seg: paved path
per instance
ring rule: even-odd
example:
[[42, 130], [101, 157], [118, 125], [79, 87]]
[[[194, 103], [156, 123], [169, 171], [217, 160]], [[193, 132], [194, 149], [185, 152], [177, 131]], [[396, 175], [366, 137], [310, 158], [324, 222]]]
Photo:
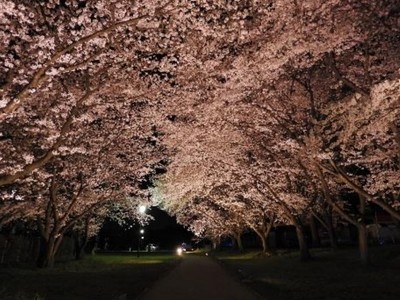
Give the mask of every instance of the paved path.
[[183, 261], [169, 274], [164, 278], [159, 281], [139, 299], [142, 300], [203, 300], [261, 300], [258, 297], [228, 275], [217, 262], [205, 256], [187, 254], [183, 257]]

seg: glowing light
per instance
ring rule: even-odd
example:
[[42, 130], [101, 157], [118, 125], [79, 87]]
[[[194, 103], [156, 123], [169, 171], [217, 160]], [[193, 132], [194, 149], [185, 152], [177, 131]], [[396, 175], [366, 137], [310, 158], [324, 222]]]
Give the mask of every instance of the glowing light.
[[140, 234], [144, 234], [144, 229], [140, 229]]
[[183, 249], [180, 247], [178, 247], [177, 250], [177, 255], [181, 256], [183, 252]]
[[139, 205], [139, 212], [140, 214], [144, 214], [146, 211], [146, 206], [145, 205], [141, 205], [140, 207]]

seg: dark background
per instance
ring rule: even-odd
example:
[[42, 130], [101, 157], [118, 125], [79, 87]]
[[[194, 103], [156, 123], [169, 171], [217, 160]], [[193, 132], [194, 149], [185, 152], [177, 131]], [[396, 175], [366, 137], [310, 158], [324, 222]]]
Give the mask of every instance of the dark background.
[[158, 245], [160, 250], [169, 250], [174, 249], [183, 242], [191, 243], [193, 236], [193, 234], [177, 223], [175, 217], [171, 217], [165, 212], [156, 207], [151, 207], [146, 213], [153, 216], [154, 220], [151, 220], [147, 225], [141, 226], [137, 223], [130, 221], [126, 225], [122, 226], [115, 221], [107, 219], [100, 230], [98, 240], [98, 247], [102, 250], [122, 251], [132, 249], [137, 249], [138, 242], [140, 235], [140, 228], [144, 228], [144, 238], [140, 244], [140, 248], [144, 251], [146, 244], [153, 243]]

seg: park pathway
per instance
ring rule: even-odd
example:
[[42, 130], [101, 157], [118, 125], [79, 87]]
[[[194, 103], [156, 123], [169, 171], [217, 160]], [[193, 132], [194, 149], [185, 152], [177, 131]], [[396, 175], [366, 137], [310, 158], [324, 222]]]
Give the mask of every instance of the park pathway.
[[183, 257], [183, 261], [170, 273], [165, 277], [159, 281], [139, 298], [141, 300], [231, 300], [260, 300], [260, 298], [229, 276], [217, 262], [205, 256], [187, 254]]

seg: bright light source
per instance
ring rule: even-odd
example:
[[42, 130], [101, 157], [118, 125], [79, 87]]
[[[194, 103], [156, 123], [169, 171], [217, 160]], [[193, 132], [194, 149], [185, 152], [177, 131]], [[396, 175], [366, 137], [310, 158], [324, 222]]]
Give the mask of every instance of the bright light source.
[[177, 255], [181, 256], [183, 252], [183, 249], [180, 247], [178, 247], [177, 250]]
[[144, 229], [140, 229], [140, 234], [144, 234]]
[[141, 238], [142, 239], [144, 239], [143, 235]]
[[146, 206], [145, 205], [141, 205], [140, 207], [139, 205], [139, 212], [140, 214], [144, 214], [146, 211]]

